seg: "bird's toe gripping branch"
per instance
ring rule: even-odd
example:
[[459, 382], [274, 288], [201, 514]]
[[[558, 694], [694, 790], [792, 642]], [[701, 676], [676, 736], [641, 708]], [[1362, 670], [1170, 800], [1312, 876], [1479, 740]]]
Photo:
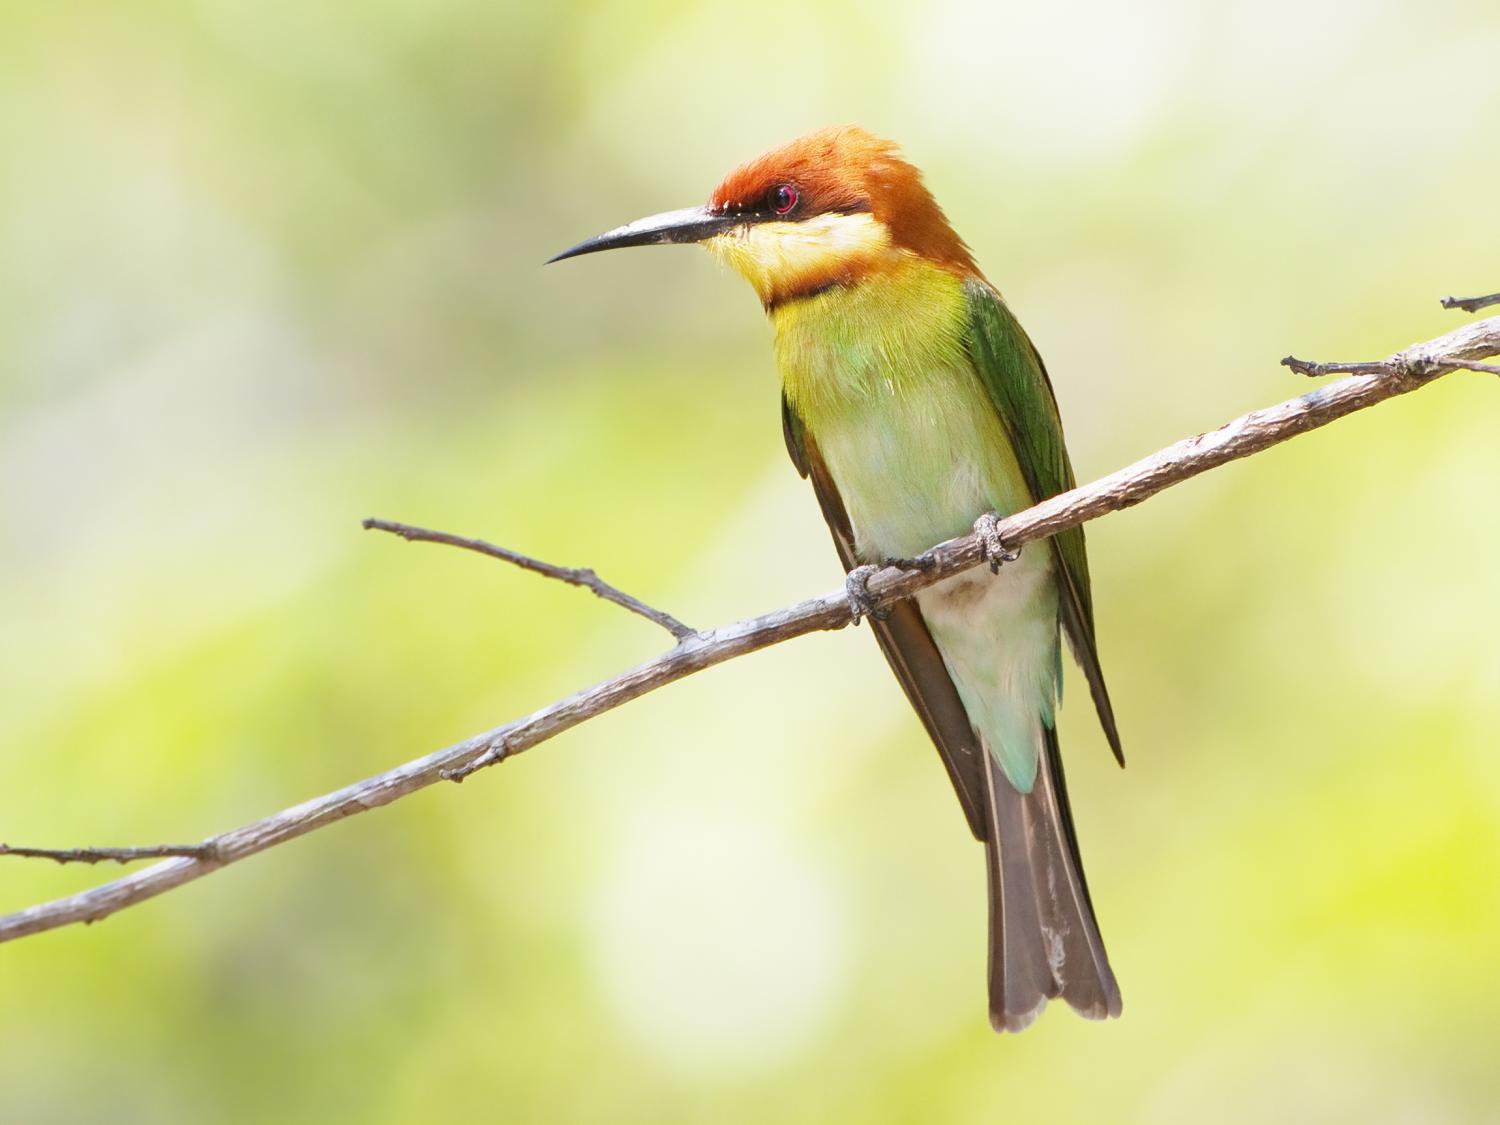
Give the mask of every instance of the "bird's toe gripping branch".
[[868, 580], [882, 568], [872, 564], [865, 564], [856, 567], [846, 574], [846, 592], [850, 602], [852, 622], [856, 625], [864, 618], [869, 617], [879, 621], [885, 621], [890, 615], [890, 608], [881, 609], [877, 606], [868, 589]]
[[1020, 548], [1012, 549], [1005, 547], [998, 532], [999, 519], [995, 512], [986, 512], [977, 519], [973, 526], [974, 533], [980, 537], [985, 559], [989, 564], [992, 574], [998, 574], [1002, 564], [1016, 561], [1020, 556]]

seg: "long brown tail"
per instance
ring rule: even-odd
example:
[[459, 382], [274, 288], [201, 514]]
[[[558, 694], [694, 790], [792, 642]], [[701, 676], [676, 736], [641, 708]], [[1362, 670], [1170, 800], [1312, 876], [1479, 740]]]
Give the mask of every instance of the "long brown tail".
[[1083, 874], [1054, 731], [1044, 730], [1041, 760], [1032, 793], [1023, 795], [1010, 784], [992, 755], [988, 754], [987, 786], [988, 838], [986, 842], [990, 892], [990, 948], [989, 979], [991, 1023], [997, 1031], [1019, 1031], [1032, 1023], [1050, 998], [1061, 996], [1079, 1013], [1095, 1020], [1121, 1015], [1121, 996], [1105, 952]]

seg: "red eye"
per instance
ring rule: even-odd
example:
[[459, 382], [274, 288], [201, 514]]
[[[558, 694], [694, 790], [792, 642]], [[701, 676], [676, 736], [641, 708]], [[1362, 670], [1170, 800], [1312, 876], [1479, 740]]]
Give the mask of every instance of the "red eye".
[[772, 189], [769, 195], [769, 201], [775, 214], [780, 215], [788, 214], [796, 205], [798, 201], [798, 192], [794, 187], [788, 184], [781, 184]]

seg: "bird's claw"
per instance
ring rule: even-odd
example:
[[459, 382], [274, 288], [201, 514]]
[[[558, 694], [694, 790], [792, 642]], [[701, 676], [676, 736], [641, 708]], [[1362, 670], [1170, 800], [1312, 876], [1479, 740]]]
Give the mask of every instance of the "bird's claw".
[[993, 574], [998, 574], [1003, 564], [1016, 561], [1020, 556], [1020, 548], [1012, 549], [1005, 547], [1001, 540], [998, 530], [999, 519], [994, 512], [986, 512], [974, 522], [973, 531], [980, 539], [984, 557], [988, 563]]
[[885, 621], [890, 615], [890, 610], [877, 607], [868, 589], [868, 580], [882, 568], [871, 564], [866, 564], [855, 567], [846, 574], [846, 592], [850, 603], [852, 620], [856, 626], [864, 618], [868, 617], [878, 621]]

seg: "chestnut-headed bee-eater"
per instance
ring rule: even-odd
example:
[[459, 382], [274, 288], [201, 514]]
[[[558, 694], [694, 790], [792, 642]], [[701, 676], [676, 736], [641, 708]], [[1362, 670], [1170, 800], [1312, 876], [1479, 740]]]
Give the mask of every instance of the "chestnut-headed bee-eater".
[[[719, 183], [707, 205], [643, 218], [584, 242], [551, 260], [627, 246], [699, 242], [752, 283], [774, 327], [785, 439], [794, 466], [811, 481], [846, 571], [855, 604], [873, 565], [912, 557], [938, 542], [967, 532], [989, 513], [1010, 514], [1075, 485], [1053, 390], [1039, 354], [912, 167], [890, 143], [854, 126], [819, 130], [748, 162]], [[986, 844], [990, 897], [989, 1009], [995, 1030], [1021, 1030], [1057, 995], [1091, 1019], [1118, 1016], [1122, 1003], [1090, 902], [1067, 797], [1054, 720], [1060, 693], [1062, 636], [1083, 670], [1108, 741], [1123, 765], [1119, 738], [1099, 662], [1083, 529], [1076, 526], [1011, 558], [992, 537], [992, 563], [1007, 562], [995, 575], [985, 566], [943, 580], [870, 620], [886, 657], [942, 757], [974, 835]]]

